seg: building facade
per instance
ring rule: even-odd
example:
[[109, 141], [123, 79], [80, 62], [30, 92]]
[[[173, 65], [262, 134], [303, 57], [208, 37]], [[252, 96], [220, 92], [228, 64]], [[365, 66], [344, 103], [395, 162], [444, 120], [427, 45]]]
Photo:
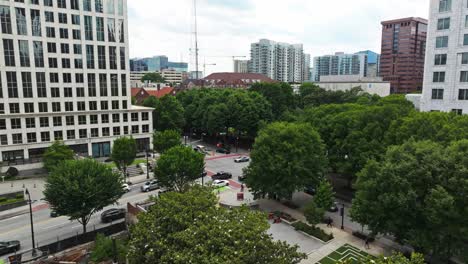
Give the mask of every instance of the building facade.
[[366, 54], [367, 56], [367, 77], [372, 77], [370, 78], [379, 77], [380, 75], [380, 54], [377, 53], [369, 50], [365, 50], [367, 51], [361, 51], [356, 54]]
[[248, 73], [248, 67], [249, 61], [247, 60], [234, 60], [234, 72], [237, 73]]
[[430, 15], [428, 31], [424, 81], [424, 87], [420, 106], [422, 111], [433, 111], [454, 112], [460, 114], [468, 114], [468, 15], [467, 2], [460, 0], [430, 0]]
[[175, 70], [179, 72], [188, 72], [188, 63], [184, 62], [170, 62], [167, 56], [154, 56], [149, 58], [145, 58], [131, 59], [130, 62], [130, 69], [132, 72], [143, 71], [150, 72], [161, 71], [167, 69], [171, 69]]
[[327, 76], [331, 77], [335, 76], [338, 78], [342, 78], [339, 76], [356, 76], [356, 80], [367, 76], [368, 65], [367, 60], [367, 54], [360, 53], [358, 54], [346, 54], [338, 51], [335, 55], [327, 55], [314, 58], [314, 81], [320, 82], [322, 76]]
[[303, 51], [303, 44], [296, 44], [292, 45], [290, 44], [277, 42], [265, 39], [261, 39], [259, 42], [251, 44], [251, 59], [249, 63], [249, 73], [255, 73], [262, 74], [272, 79], [279, 81], [293, 83], [300, 83], [304, 81], [305, 72], [305, 55]]
[[[161, 71], [156, 71], [156, 73], [158, 73], [164, 78], [166, 82], [165, 86], [169, 85], [170, 84], [180, 84], [182, 83], [184, 79], [184, 75], [183, 73], [173, 69], [165, 69]], [[137, 88], [145, 86], [145, 84], [141, 80], [144, 75], [152, 72], [146, 71], [139, 71], [135, 72], [130, 72], [130, 77], [131, 87], [133, 88]]]
[[386, 21], [382, 22], [382, 40], [380, 64], [380, 74], [384, 81], [391, 82], [392, 93], [404, 94], [421, 91], [423, 82], [425, 53], [426, 48], [427, 26], [427, 19], [410, 17], [401, 19]]
[[152, 109], [132, 106], [130, 96], [128, 54], [129, 54], [126, 0], [88, 0], [54, 1], [0, 1], [1, 32], [0, 62], [0, 161], [18, 162], [41, 157], [45, 150], [54, 140], [61, 140], [72, 148], [76, 154], [84, 156], [102, 157], [109, 156], [113, 141], [122, 136], [133, 136], [137, 141], [139, 151], [150, 146], [152, 129]]

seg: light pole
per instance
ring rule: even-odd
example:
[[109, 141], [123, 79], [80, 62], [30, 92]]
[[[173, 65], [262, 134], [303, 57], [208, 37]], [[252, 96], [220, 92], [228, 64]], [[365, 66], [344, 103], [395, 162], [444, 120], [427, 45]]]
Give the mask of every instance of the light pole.
[[344, 230], [344, 212], [345, 206], [346, 205], [342, 204], [342, 208], [340, 210], [340, 214], [342, 218], [341, 229]]
[[149, 176], [149, 151], [147, 147], [146, 149], [146, 162], [147, 160], [146, 164], [147, 174], [147, 179], [151, 178]]
[[36, 254], [35, 245], [34, 228], [33, 223], [32, 206], [32, 203], [30, 193], [28, 189], [26, 189], [25, 192], [28, 196], [28, 200], [30, 212], [30, 216], [31, 234], [32, 238], [33, 256], [37, 255]]

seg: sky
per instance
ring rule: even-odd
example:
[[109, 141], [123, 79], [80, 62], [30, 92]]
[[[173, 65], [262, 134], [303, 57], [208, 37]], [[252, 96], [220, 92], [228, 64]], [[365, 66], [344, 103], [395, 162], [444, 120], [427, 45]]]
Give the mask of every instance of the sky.
[[[233, 56], [245, 56], [248, 60], [250, 52], [250, 44], [264, 38], [293, 44], [300, 43], [304, 45], [304, 52], [316, 56], [332, 54], [338, 51], [352, 53], [364, 50], [372, 50], [380, 54], [381, 36], [381, 21], [413, 16], [427, 18], [429, 10], [429, 0], [280, 0], [197, 0], [198, 35], [200, 59], [199, 68], [203, 70], [203, 64], [217, 64], [206, 66], [206, 73], [229, 71], [233, 69]], [[167, 55], [170, 61], [184, 61], [190, 63], [190, 70], [194, 69], [194, 34], [193, 0], [128, 0], [130, 51], [130, 57], [149, 57], [157, 55]]]

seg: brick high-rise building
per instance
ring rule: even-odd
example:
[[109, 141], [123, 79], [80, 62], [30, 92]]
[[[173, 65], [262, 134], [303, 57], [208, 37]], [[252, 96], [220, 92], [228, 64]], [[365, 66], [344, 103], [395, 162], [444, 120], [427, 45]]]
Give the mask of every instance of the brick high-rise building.
[[382, 22], [382, 42], [380, 68], [380, 74], [384, 81], [391, 81], [391, 92], [394, 93], [404, 94], [421, 91], [423, 82], [427, 28], [428, 21], [426, 19], [410, 17], [401, 19], [386, 21]]

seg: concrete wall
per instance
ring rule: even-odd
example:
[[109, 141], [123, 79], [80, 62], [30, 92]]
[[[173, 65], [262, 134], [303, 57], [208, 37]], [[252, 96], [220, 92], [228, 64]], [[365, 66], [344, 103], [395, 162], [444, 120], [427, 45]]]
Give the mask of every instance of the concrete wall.
[[390, 94], [390, 82], [318, 82], [317, 85], [326, 90], [335, 91], [344, 91], [349, 90], [356, 87], [359, 87], [365, 92], [378, 95], [382, 97], [389, 96]]

